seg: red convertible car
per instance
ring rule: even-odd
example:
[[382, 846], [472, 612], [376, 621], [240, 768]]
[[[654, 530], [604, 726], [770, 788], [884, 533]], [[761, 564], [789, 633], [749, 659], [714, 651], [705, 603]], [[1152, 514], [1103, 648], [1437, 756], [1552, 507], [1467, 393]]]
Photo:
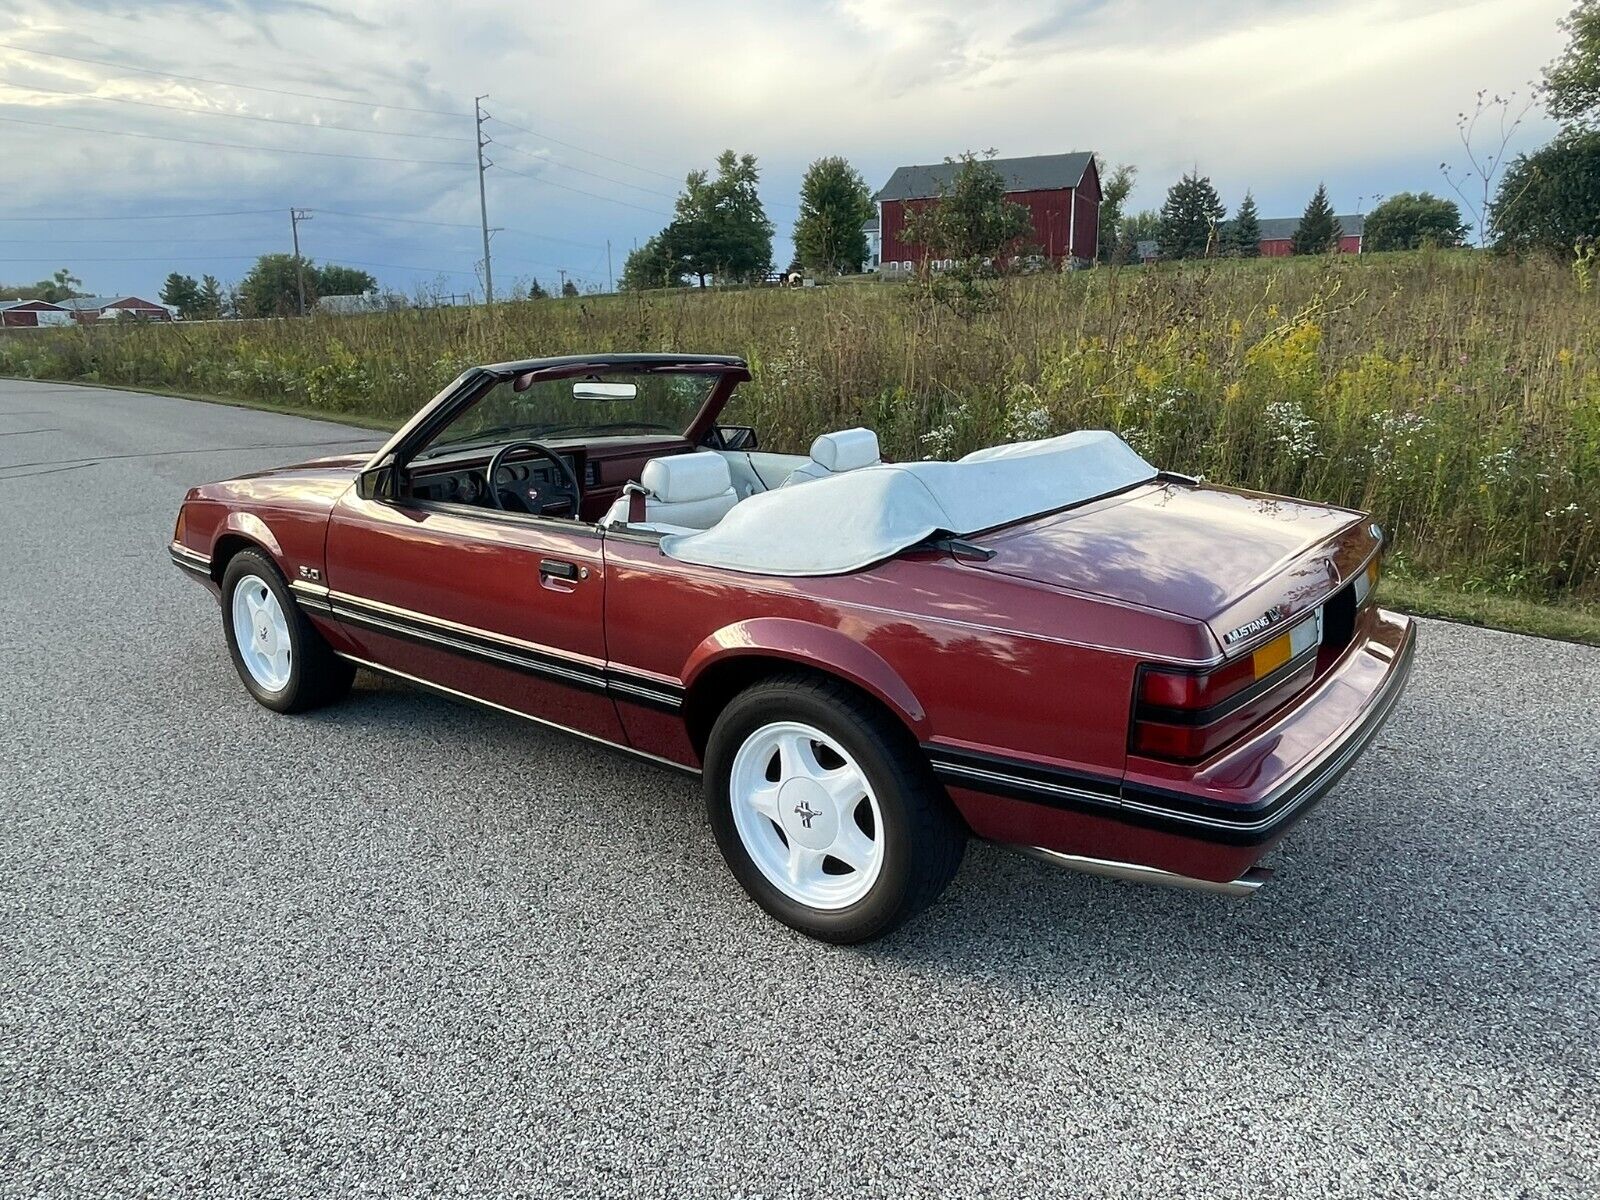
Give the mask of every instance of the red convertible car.
[[732, 873], [766, 911], [807, 934], [841, 943], [877, 937], [932, 903], [955, 873], [969, 835], [1016, 845], [1061, 864], [1100, 874], [1248, 895], [1271, 873], [1256, 863], [1371, 741], [1399, 698], [1414, 650], [1413, 624], [1374, 603], [1383, 534], [1363, 513], [1215, 486], [1155, 469], [1113, 434], [1089, 431], [980, 451], [957, 462], [885, 463], [869, 430], [823, 433], [805, 456], [763, 452], [752, 429], [718, 422], [748, 366], [733, 356], [592, 354], [472, 368], [444, 389], [375, 455], [329, 458], [195, 488], [183, 500], [170, 557], [220, 597], [226, 643], [245, 687], [266, 707], [291, 713], [341, 698], [361, 666], [702, 775], [710, 823]]

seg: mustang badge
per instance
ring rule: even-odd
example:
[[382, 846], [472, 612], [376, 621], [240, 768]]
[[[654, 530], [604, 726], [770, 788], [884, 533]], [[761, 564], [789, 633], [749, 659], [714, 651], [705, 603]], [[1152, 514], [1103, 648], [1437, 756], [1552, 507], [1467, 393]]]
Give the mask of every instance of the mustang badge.
[[1225, 634], [1223, 640], [1225, 645], [1231, 645], [1269, 628], [1283, 619], [1285, 609], [1278, 607], [1265, 613], [1261, 616]]
[[808, 802], [804, 801], [799, 805], [797, 805], [793, 811], [801, 817], [804, 828], [811, 829], [814, 818], [821, 815], [821, 811], [812, 809]]

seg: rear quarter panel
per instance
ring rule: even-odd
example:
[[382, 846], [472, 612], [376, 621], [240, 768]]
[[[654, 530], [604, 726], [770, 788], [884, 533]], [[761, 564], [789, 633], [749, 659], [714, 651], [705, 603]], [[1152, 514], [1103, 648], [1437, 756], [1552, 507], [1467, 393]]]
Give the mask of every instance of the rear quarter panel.
[[[1124, 765], [1133, 670], [1143, 656], [1188, 657], [1211, 640], [1202, 627], [1187, 630], [1180, 623], [965, 568], [945, 555], [908, 555], [854, 575], [801, 579], [757, 576], [685, 564], [665, 557], [654, 542], [608, 537], [606, 618], [609, 660], [688, 687], [692, 704], [695, 685], [715, 665], [740, 656], [760, 655], [829, 671], [856, 683], [888, 705], [922, 742], [1026, 757], [1048, 764], [1117, 776]], [[677, 719], [630, 709], [623, 717], [637, 748], [693, 765], [699, 757]]]

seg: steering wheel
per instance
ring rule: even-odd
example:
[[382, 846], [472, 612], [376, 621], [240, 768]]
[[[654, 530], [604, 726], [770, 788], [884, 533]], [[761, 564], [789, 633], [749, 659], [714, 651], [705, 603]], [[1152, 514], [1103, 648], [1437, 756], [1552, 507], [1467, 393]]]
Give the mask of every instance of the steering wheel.
[[[553, 502], [560, 501], [563, 510], [556, 515], [574, 517], [578, 515], [581, 492], [576, 476], [567, 460], [545, 445], [532, 441], [514, 441], [503, 446], [495, 453], [486, 470], [489, 496], [495, 507], [504, 511], [516, 511], [505, 503], [508, 497], [515, 502], [515, 507], [534, 515], [544, 515]], [[532, 451], [555, 465], [559, 477], [554, 484], [545, 484], [533, 478], [502, 483], [500, 474], [509, 455], [518, 450]]]

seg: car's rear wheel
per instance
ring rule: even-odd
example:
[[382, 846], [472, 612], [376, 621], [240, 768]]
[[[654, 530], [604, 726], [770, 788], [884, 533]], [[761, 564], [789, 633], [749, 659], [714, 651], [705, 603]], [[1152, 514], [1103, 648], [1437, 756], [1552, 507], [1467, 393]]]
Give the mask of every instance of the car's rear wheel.
[[965, 831], [908, 733], [886, 713], [845, 683], [798, 674], [763, 682], [738, 695], [719, 716], [707, 746], [705, 788], [709, 819], [724, 857], [736, 878], [766, 911], [797, 930], [827, 941], [852, 944], [884, 935], [932, 903], [955, 874], [964, 849]]
[[338, 657], [299, 609], [271, 560], [257, 550], [240, 551], [229, 562], [222, 581], [222, 607], [225, 635], [233, 662], [246, 688], [264, 706], [283, 713], [303, 711], [335, 701], [347, 694], [354, 676], [354, 665]]

